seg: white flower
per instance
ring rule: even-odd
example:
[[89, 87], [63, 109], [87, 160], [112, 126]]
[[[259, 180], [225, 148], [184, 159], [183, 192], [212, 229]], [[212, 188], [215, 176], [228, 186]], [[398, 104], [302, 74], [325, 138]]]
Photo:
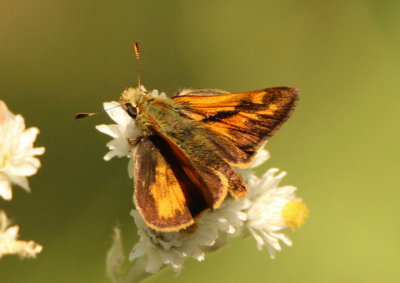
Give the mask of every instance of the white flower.
[[[264, 245], [273, 258], [275, 250], [280, 250], [279, 240], [290, 246], [291, 242], [281, 230], [289, 227], [293, 228], [301, 225], [307, 216], [307, 209], [301, 199], [295, 197], [294, 192], [296, 188], [291, 186], [278, 187], [279, 183], [286, 173], [276, 174], [279, 169], [270, 169], [260, 179], [253, 173], [252, 169], [261, 165], [270, 157], [268, 151], [261, 149], [255, 157], [249, 169], [237, 169], [246, 183], [249, 189], [248, 195], [242, 199], [236, 200], [228, 198], [217, 210], [204, 212], [197, 220], [195, 226], [176, 232], [162, 232], [156, 231], [147, 226], [142, 217], [137, 210], [132, 210], [131, 214], [136, 224], [139, 241], [133, 248], [128, 259], [136, 262], [146, 257], [145, 271], [153, 274], [165, 265], [171, 265], [175, 272], [179, 273], [183, 266], [183, 262], [186, 257], [191, 257], [199, 261], [204, 260], [206, 252], [217, 249], [225, 244], [227, 237], [235, 236], [242, 232], [253, 236], [260, 250]], [[111, 136], [113, 140], [107, 144], [110, 150], [103, 159], [108, 160], [115, 156], [121, 157], [126, 156], [131, 159], [128, 165], [128, 171], [133, 172], [132, 152], [134, 148], [129, 145], [129, 139], [137, 137], [142, 133], [134, 121], [116, 102], [103, 104], [109, 115], [118, 124], [97, 126], [98, 130]], [[154, 90], [150, 95], [159, 96], [158, 91]]]
[[292, 244], [291, 240], [282, 232], [283, 229], [300, 227], [308, 215], [308, 209], [299, 197], [298, 199], [294, 193], [296, 188], [292, 186], [277, 187], [279, 183], [286, 174], [286, 171], [276, 175], [279, 170], [275, 168], [268, 170], [259, 180], [256, 176], [251, 177], [248, 183], [249, 189], [249, 193], [248, 198], [252, 200], [252, 205], [247, 211], [248, 219], [246, 223], [246, 227], [256, 241], [258, 250], [261, 250], [264, 245], [273, 259], [277, 250], [281, 250], [279, 240], [290, 247]]
[[33, 156], [42, 154], [46, 151], [44, 147], [33, 147], [33, 144], [40, 129], [33, 127], [26, 129], [24, 119], [21, 115], [15, 115], [9, 111], [6, 105], [3, 101], [0, 101], [0, 195], [4, 200], [12, 200], [12, 193], [11, 184], [16, 184], [28, 191], [30, 191], [29, 183], [26, 177], [34, 175], [41, 166], [39, 159]]
[[14, 254], [18, 255], [22, 257], [36, 257], [36, 255], [42, 251], [42, 246], [32, 241], [25, 241], [17, 240], [18, 236], [19, 227], [17, 225], [9, 227], [9, 221], [4, 211], [0, 211], [0, 259], [5, 255], [10, 254]]
[[134, 129], [137, 129], [136, 125], [135, 120], [131, 118], [121, 106], [118, 102], [113, 101], [111, 102], [104, 102], [104, 108], [107, 112], [107, 114], [118, 124], [104, 125], [105, 124], [96, 126], [96, 129], [105, 134], [109, 135], [114, 139], [107, 143], [107, 147], [111, 150], [104, 156], [104, 160], [108, 161], [116, 156], [121, 157], [125, 156], [130, 157], [130, 147], [128, 142], [128, 138], [135, 134]]

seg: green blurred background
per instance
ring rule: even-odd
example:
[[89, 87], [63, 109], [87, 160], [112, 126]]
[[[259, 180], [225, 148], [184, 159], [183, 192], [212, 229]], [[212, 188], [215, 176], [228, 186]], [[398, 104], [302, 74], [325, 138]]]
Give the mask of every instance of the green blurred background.
[[226, 248], [208, 255], [203, 263], [188, 259], [179, 278], [168, 267], [147, 282], [399, 282], [399, 173], [400, 35], [400, 1], [349, 1], [137, 1], [119, 0], [61, 1], [57, 0], [17, 1], [1, 0], [0, 7], [0, 96], [14, 113], [23, 113], [28, 126], [37, 126], [42, 130], [35, 145], [47, 147], [39, 173], [30, 179], [32, 194], [15, 187], [12, 202], [0, 201], [0, 205], [21, 229], [21, 239], [34, 239], [45, 247], [36, 260], [22, 260], [11, 255], [0, 260], [0, 282], [108, 282], [105, 273], [105, 254], [111, 243], [112, 228], [118, 224], [123, 230], [124, 247], [127, 253], [137, 240], [135, 226], [129, 214], [132, 204], [132, 183], [127, 174], [127, 159], [115, 159], [107, 163], [102, 160], [109, 138], [96, 131], [94, 125], [112, 122], [105, 114], [79, 121], [72, 120], [74, 113], [101, 110], [103, 101], [117, 100], [124, 87], [137, 85], [136, 70], [132, 44], [135, 40], [141, 43], [142, 79], [145, 86], [169, 92], [185, 87], [198, 88], [219, 88], [231, 91], [243, 91], [275, 86], [293, 86], [301, 89], [301, 100], [292, 118], [267, 145], [272, 156], [265, 167], [277, 167], [289, 172], [283, 183], [298, 186], [298, 193], [308, 204], [311, 214], [304, 226], [295, 233], [289, 232], [294, 242], [293, 248], [286, 247], [271, 261], [266, 251], [258, 252], [253, 239], [234, 238]]

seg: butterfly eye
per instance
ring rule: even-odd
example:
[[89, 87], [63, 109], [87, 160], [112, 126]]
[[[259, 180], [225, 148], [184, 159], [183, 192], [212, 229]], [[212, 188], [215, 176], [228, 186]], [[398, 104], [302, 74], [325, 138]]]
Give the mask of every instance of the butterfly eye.
[[135, 119], [137, 115], [137, 111], [136, 106], [135, 108], [132, 104], [128, 103], [127, 105], [126, 103], [126, 110], [129, 116], [130, 116]]

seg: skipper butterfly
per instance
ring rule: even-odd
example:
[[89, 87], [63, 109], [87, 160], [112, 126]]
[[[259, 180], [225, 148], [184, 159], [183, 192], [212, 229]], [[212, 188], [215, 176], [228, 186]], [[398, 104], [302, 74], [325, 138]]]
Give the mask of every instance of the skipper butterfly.
[[[217, 89], [183, 90], [172, 97], [154, 97], [140, 89], [140, 73], [138, 72], [139, 87], [125, 89], [120, 98], [120, 104], [142, 129], [142, 136], [128, 140], [134, 149], [134, 198], [136, 207], [149, 227], [159, 231], [177, 231], [188, 227], [195, 223], [196, 218], [205, 211], [218, 209], [228, 196], [238, 199], [247, 194], [247, 186], [233, 167], [247, 167], [257, 152], [291, 115], [298, 99], [298, 89], [288, 87], [278, 87], [246, 92], [232, 93]], [[77, 113], [76, 118], [86, 117], [96, 113]], [[134, 48], [139, 67], [139, 50], [136, 42]]]

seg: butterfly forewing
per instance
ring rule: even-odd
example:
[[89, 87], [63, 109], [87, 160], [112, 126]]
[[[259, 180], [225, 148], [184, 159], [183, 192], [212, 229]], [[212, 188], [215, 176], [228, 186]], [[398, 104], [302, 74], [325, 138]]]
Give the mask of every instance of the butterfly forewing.
[[223, 157], [228, 161], [238, 166], [245, 166], [250, 162], [257, 151], [265, 142], [268, 138], [274, 134], [279, 128], [290, 116], [295, 106], [298, 99], [298, 90], [294, 88], [282, 87], [278, 87], [249, 92], [208, 95], [199, 96], [199, 93], [204, 93], [208, 90], [196, 90], [192, 96], [190, 90], [172, 98], [176, 101], [185, 105], [184, 113], [191, 119], [198, 121], [210, 131], [209, 138], [216, 146]]

